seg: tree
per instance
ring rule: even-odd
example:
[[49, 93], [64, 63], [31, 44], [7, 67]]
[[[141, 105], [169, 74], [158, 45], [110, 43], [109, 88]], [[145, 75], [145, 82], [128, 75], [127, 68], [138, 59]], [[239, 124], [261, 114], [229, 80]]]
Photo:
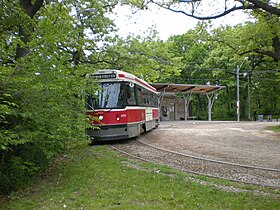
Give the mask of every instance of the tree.
[[188, 83], [190, 84], [199, 82], [207, 84], [209, 76], [208, 74], [200, 70], [205, 60], [208, 56], [209, 51], [207, 42], [207, 38], [209, 34], [206, 29], [207, 25], [204, 23], [199, 23], [195, 29], [191, 30], [184, 34], [171, 37], [168, 41], [172, 44], [169, 50], [178, 57], [182, 57], [181, 63], [181, 69], [182, 67], [181, 73], [178, 77], [174, 76], [170, 79], [175, 82], [184, 83]]
[[[181, 0], [175, 1], [149, 0], [147, 1], [140, 1], [143, 8], [148, 6], [151, 3], [155, 4], [161, 7], [177, 13], [181, 13], [187, 16], [195, 18], [201, 20], [206, 20], [219, 18], [224, 16], [235, 11], [242, 10], [256, 11], [257, 10], [263, 11], [272, 15], [280, 16], [280, 12], [279, 3], [275, 0], [269, 0], [265, 1], [257, 0], [217, 0], [213, 1], [197, 0]], [[209, 10], [204, 8], [211, 8], [212, 14]]]
[[[166, 43], [157, 39], [156, 35], [153, 31], [150, 36], [143, 38], [139, 37], [132, 37], [130, 36], [123, 40], [118, 38], [111, 44], [106, 45], [103, 50], [102, 50], [97, 54], [92, 55], [91, 60], [98, 60], [103, 61], [98, 64], [99, 68], [110, 68], [122, 70], [129, 72], [149, 82], [165, 81], [166, 79], [171, 77], [171, 75], [178, 75], [180, 71], [179, 72], [180, 62], [181, 58], [175, 55], [169, 51], [169, 47], [170, 43]], [[98, 59], [93, 57], [97, 55]]]
[[[94, 70], [82, 61], [87, 59], [88, 55], [96, 50], [97, 42], [103, 41], [113, 28], [113, 24], [104, 14], [111, 9], [112, 5], [105, 1], [72, 1], [35, 1], [23, 0], [16, 2], [3, 0], [0, 5], [0, 15], [1, 21], [0, 38], [0, 121], [0, 192], [5, 193], [24, 185], [29, 179], [47, 166], [50, 160], [70, 145], [84, 140], [83, 131], [85, 126], [84, 103], [84, 93], [86, 89], [83, 75]], [[95, 9], [93, 14], [88, 12], [82, 13], [82, 9], [89, 8]], [[80, 11], [73, 14], [76, 7]], [[76, 51], [80, 53], [78, 59]], [[88, 35], [88, 31], [93, 32]], [[87, 50], [89, 46], [93, 48]]]
[[41, 170], [47, 167], [50, 160], [70, 146], [85, 140], [84, 129], [87, 124], [84, 107], [84, 102], [87, 92], [94, 91], [97, 85], [87, 85], [84, 76], [88, 73], [93, 73], [96, 69], [105, 68], [116, 68], [129, 71], [149, 81], [163, 80], [170, 76], [179, 72], [180, 59], [169, 52], [168, 44], [157, 40], [153, 36], [149, 38], [128, 37], [125, 41], [114, 36], [114, 23], [105, 15], [113, 9], [116, 3], [112, 1], [86, 1], [82, 0], [74, 1], [58, 1], [22, 0], [18, 3], [5, 0], [0, 5], [1, 28], [0, 33], [0, 112], [0, 192], [4, 193], [18, 188]]
[[[170, 78], [171, 82], [198, 84], [209, 84], [214, 85], [218, 84], [226, 86], [226, 90], [220, 92], [219, 100], [215, 104], [213, 111], [213, 117], [228, 118], [236, 116], [236, 68], [243, 62], [240, 72], [240, 94], [242, 117], [244, 119], [248, 116], [249, 110], [248, 98], [251, 98], [250, 108], [251, 114], [253, 109], [258, 110], [258, 113], [275, 115], [279, 114], [279, 97], [276, 93], [279, 89], [279, 80], [277, 80], [277, 75], [280, 71], [277, 67], [277, 63], [273, 62], [273, 58], [259, 53], [254, 50], [257, 47], [256, 42], [261, 43], [262, 50], [272, 50], [270, 39], [267, 39], [270, 30], [257, 22], [237, 25], [233, 27], [229, 26], [222, 26], [218, 28], [210, 30], [207, 24], [199, 24], [195, 29], [191, 30], [184, 34], [170, 37], [169, 41], [173, 43], [170, 50], [175, 56], [182, 57], [181, 72], [179, 76]], [[192, 101], [195, 106], [193, 106], [193, 112], [196, 116], [200, 116], [201, 112], [206, 112], [207, 108], [207, 101], [199, 96], [193, 96]]]
[[[28, 44], [29, 38], [33, 29], [31, 22], [28, 22], [27, 19], [25, 23], [25, 21], [21, 24], [17, 27], [19, 27], [18, 36], [19, 36], [23, 46], [19, 45], [17, 47], [16, 54], [16, 58], [20, 58], [24, 56], [28, 53], [28, 49], [25, 46]], [[26, 15], [30, 18], [33, 19], [33, 18], [43, 5], [44, 0], [37, 0], [33, 2], [30, 0], [20, 0], [20, 6], [22, 7], [23, 11], [22, 15]]]
[[[182, 35], [178, 35], [170, 37], [169, 41], [172, 42], [171, 51], [177, 56], [182, 56], [182, 65], [181, 74], [178, 76], [172, 77], [170, 82], [189, 84], [212, 85], [228, 85], [228, 84], [229, 76], [234, 77], [233, 71], [231, 74], [226, 72], [233, 70], [228, 65], [228, 61], [230, 57], [224, 53], [224, 51], [211, 40], [211, 34], [206, 23], [199, 23], [195, 29], [190, 30], [186, 33]], [[207, 98], [200, 95], [192, 95], [191, 100], [192, 113], [200, 119], [205, 119], [205, 116], [207, 116], [208, 102]], [[224, 94], [224, 91], [220, 91], [221, 96], [218, 102], [222, 104], [216, 105], [220, 111], [218, 116], [216, 113], [214, 108], [214, 117], [230, 117], [231, 111], [226, 104], [230, 103], [228, 94]], [[211, 54], [216, 50], [216, 54], [214, 59], [208, 62], [208, 59], [211, 58]], [[228, 77], [227, 81], [225, 81], [225, 77]]]
[[[256, 47], [253, 51], [262, 55], [272, 57], [276, 63], [280, 61], [280, 37], [279, 32], [280, 4], [275, 0], [268, 0], [264, 1], [258, 0], [217, 0], [213, 1], [199, 0], [189, 0], [167, 1], [158, 0], [138, 1], [127, 1], [141, 8], [147, 8], [151, 4], [155, 4], [170, 11], [183, 14], [187, 16], [192, 17], [199, 20], [209, 20], [219, 18], [238, 10], [245, 11], [257, 20], [259, 25], [265, 26], [260, 30], [267, 33], [267, 38], [271, 45], [273, 49], [264, 49], [261, 47]], [[256, 40], [255, 44], [261, 46], [262, 43], [260, 43]], [[253, 34], [259, 33], [256, 28]]]

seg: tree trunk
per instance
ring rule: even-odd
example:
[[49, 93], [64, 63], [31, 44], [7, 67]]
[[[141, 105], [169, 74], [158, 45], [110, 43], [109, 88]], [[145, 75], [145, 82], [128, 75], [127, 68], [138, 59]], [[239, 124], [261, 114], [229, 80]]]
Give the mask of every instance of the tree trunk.
[[[22, 26], [20, 26], [19, 29], [19, 36], [22, 42], [26, 45], [28, 43], [29, 39], [29, 37], [30, 35], [26, 33]], [[28, 53], [28, 50], [26, 46], [21, 47], [21, 46], [18, 45], [16, 51], [16, 59], [23, 57]]]
[[272, 43], [274, 50], [274, 61], [276, 62], [280, 61], [280, 43], [279, 36], [275, 36], [272, 40], [273, 43]]
[[[44, 0], [36, 0], [32, 5], [32, 0], [20, 0], [20, 4], [23, 9], [28, 16], [32, 19], [36, 13], [38, 12], [43, 5]], [[22, 46], [24, 47], [18, 45], [17, 49], [16, 50], [16, 59], [18, 59], [25, 56], [28, 52], [29, 51], [27, 47], [26, 46], [28, 42], [29, 40], [30, 34], [23, 28], [30, 28], [26, 26], [21, 25], [23, 26], [19, 26], [19, 36], [21, 40], [24, 44], [25, 46]]]

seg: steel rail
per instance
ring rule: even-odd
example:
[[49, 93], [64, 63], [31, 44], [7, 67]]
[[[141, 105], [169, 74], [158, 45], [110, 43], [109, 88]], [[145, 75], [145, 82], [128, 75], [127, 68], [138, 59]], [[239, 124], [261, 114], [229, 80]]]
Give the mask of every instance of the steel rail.
[[[190, 173], [190, 174], [206, 176], [211, 178], [220, 179], [231, 181], [233, 182], [246, 184], [260, 186], [267, 187], [271, 187], [279, 189], [280, 187], [272, 185], [256, 183], [254, 182], [243, 181], [229, 178], [220, 176], [218, 176], [206, 173], [199, 172], [191, 170], [184, 169], [179, 167], [169, 165], [171, 168], [182, 171], [183, 172]], [[111, 145], [110, 147], [115, 150], [123, 154], [139, 160], [145, 162], [161, 165], [163, 166], [169, 164], [162, 164], [155, 161], [149, 160], [132, 154], [120, 149], [116, 147]], [[159, 148], [154, 148], [157, 149]], [[146, 146], [148, 146], [147, 144]], [[166, 152], [168, 152], [167, 150]]]
[[256, 166], [241, 164], [224, 161], [222, 161], [206, 158], [201, 157], [188, 154], [186, 154], [178, 152], [163, 148], [152, 145], [142, 141], [138, 139], [137, 140], [138, 142], [150, 147], [160, 150], [168, 152], [179, 155], [186, 157], [190, 157], [191, 158], [205, 161], [222, 164], [236, 166], [245, 168], [256, 169], [263, 170], [267, 171], [280, 172], [280, 169], [270, 168]]

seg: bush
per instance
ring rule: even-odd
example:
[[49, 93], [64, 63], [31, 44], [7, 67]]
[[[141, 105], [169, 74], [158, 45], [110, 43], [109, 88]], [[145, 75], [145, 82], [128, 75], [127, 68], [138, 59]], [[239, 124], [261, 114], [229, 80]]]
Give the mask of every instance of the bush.
[[0, 164], [0, 193], [5, 194], [24, 186], [26, 186], [31, 179], [37, 174], [39, 170], [46, 168], [48, 161], [46, 155], [36, 147], [29, 145], [25, 145], [12, 149], [0, 153], [2, 160]]
[[[6, 194], [28, 184], [40, 171], [45, 169], [50, 161], [57, 155], [61, 153], [68, 145], [75, 141], [83, 139], [85, 122], [84, 107], [84, 103], [83, 96], [77, 94], [79, 90], [83, 90], [84, 80], [78, 75], [71, 75], [67, 70], [65, 75], [58, 71], [45, 72], [45, 75], [37, 76], [31, 72], [30, 67], [25, 67], [25, 74], [14, 75], [10, 79], [8, 83], [3, 83], [9, 75], [0, 75], [0, 83], [2, 90], [0, 93], [0, 118], [1, 122], [0, 127], [0, 194]], [[42, 74], [45, 69], [42, 68]]]

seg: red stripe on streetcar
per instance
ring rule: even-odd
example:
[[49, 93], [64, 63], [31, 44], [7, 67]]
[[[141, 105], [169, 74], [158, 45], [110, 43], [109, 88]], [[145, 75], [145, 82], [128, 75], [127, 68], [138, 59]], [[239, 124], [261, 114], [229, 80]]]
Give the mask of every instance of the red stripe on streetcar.
[[135, 78], [135, 82], [136, 81], [143, 85], [151, 90], [155, 92], [157, 92], [156, 89], [151, 86], [147, 84], [141, 80], [137, 78]]
[[[130, 110], [118, 111], [102, 111], [90, 112], [86, 113], [100, 119], [99, 121], [93, 121], [92, 124], [100, 125], [123, 124], [140, 122], [145, 121], [145, 109], [128, 109]], [[154, 112], [153, 111], [153, 116], [154, 116]], [[158, 114], [155, 115], [156, 116], [158, 116]]]
[[158, 119], [159, 117], [159, 113], [158, 109], [154, 109], [153, 111], [152, 109], [153, 119]]

